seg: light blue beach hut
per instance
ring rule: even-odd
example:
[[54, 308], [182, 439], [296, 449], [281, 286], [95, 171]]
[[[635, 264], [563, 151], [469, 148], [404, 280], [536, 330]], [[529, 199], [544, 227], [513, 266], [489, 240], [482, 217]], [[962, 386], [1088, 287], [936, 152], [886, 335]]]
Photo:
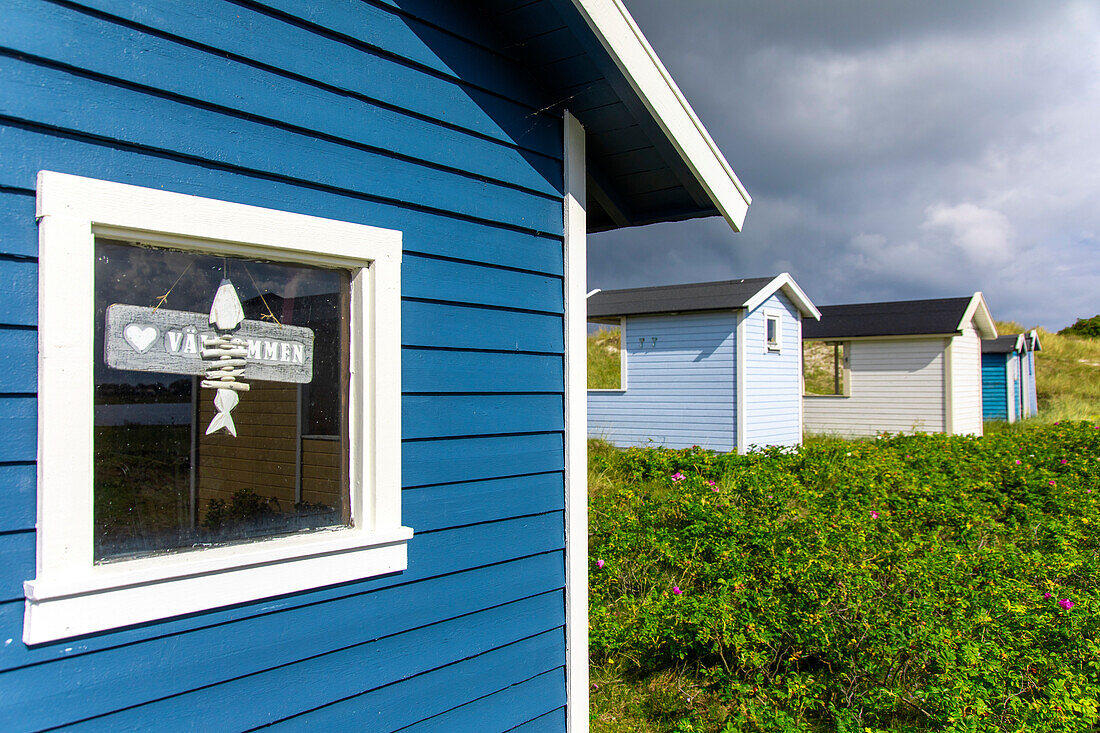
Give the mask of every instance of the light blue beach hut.
[[985, 420], [1003, 420], [1009, 423], [1037, 415], [1035, 352], [1042, 349], [1036, 330], [1025, 333], [1004, 335], [994, 339], [982, 340], [982, 379], [983, 415]]
[[798, 445], [802, 434], [802, 367], [801, 344], [802, 318], [819, 318], [818, 310], [787, 272], [771, 277], [595, 292], [588, 300], [588, 321], [621, 329], [621, 380], [618, 389], [591, 389], [588, 394], [589, 436], [605, 439], [617, 446], [663, 446], [677, 448], [696, 445], [713, 450], [743, 452], [754, 446]]

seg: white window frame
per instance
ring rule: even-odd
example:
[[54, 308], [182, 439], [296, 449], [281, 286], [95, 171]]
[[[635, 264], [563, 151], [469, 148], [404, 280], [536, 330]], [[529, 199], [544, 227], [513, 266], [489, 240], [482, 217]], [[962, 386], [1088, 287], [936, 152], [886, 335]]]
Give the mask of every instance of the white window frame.
[[[37, 208], [39, 227], [38, 497], [36, 578], [25, 583], [24, 642], [36, 644], [404, 570], [412, 530], [400, 524], [400, 284], [401, 232], [182, 194], [44, 171], [38, 175]], [[95, 236], [129, 239], [202, 252], [349, 269], [350, 273], [349, 486], [352, 526], [288, 537], [274, 537], [240, 544], [96, 564], [93, 557], [93, 327]]]
[[[782, 350], [782, 317], [780, 312], [772, 310], [763, 310], [764, 324], [763, 333], [764, 349], [766, 353], [780, 353]], [[773, 319], [776, 324], [776, 339], [774, 343], [768, 339], [768, 322]]]

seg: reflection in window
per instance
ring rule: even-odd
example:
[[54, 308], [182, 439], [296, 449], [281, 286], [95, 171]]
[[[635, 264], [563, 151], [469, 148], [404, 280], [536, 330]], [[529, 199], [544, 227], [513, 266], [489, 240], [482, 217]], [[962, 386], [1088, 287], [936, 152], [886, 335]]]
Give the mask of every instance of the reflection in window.
[[847, 395], [847, 344], [816, 341], [803, 341], [803, 358], [804, 392], [809, 395]]
[[619, 318], [610, 321], [588, 322], [587, 349], [587, 376], [589, 389], [622, 389], [622, 361], [624, 354], [622, 347], [622, 328]]
[[[141, 353], [145, 361], [163, 359], [163, 371], [111, 367], [103, 357], [95, 365], [95, 443], [94, 488], [95, 560], [99, 561], [207, 546], [350, 524], [347, 477], [348, 312], [349, 276], [345, 271], [176, 251], [99, 238], [96, 242], [95, 299], [96, 353], [106, 356], [107, 341]], [[240, 381], [248, 384], [231, 413], [237, 436], [222, 430], [205, 433], [218, 411], [213, 398], [222, 391], [199, 386], [204, 379], [177, 356], [188, 348], [187, 328], [174, 329], [164, 320], [206, 318], [223, 277], [232, 281], [246, 318], [238, 335], [247, 327], [266, 335], [249, 340]], [[116, 323], [106, 339], [107, 308], [118, 303], [156, 310], [157, 326], [138, 324], [122, 339]], [[281, 336], [297, 330], [301, 326], [313, 333], [311, 355]], [[288, 365], [286, 378], [272, 368], [258, 376], [259, 363]], [[200, 352], [204, 328], [195, 333]]]

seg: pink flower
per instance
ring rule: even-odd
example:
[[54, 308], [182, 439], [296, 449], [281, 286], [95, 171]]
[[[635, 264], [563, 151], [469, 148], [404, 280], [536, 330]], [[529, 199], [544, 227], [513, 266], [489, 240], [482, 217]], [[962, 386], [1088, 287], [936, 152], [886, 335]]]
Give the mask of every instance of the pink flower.
[[1063, 599], [1058, 601], [1058, 605], [1064, 609], [1068, 610], [1073, 608], [1075, 604], [1068, 599]]
[[1049, 480], [1048, 482], [1050, 486], [1054, 486], [1056, 485], [1056, 481], [1054, 480]]
[[773, 497], [773, 495], [767, 495], [767, 498], [772, 499]]
[[1063, 466], [1064, 465], [1068, 463], [1068, 460], [1063, 458], [1060, 462]]
[[1048, 592], [1046, 593], [1044, 593], [1043, 596], [1044, 599], [1048, 599], [1052, 597], [1054, 595]]
[[870, 517], [873, 519], [878, 519], [880, 514], [876, 511], [871, 510], [873, 511], [870, 512]]
[[596, 562], [597, 567], [601, 569], [605, 566], [605, 561], [599, 558]]
[[673, 586], [672, 590], [673, 594], [677, 595], [681, 595], [682, 594], [682, 590], [677, 586]]
[[672, 481], [677, 482], [681, 481], [686, 477], [680, 472], [675, 472], [671, 477]]
[[1016, 460], [1015, 461], [1015, 465], [1022, 465], [1022, 461], [1018, 459]]
[[708, 480], [706, 483], [708, 484], [706, 485], [712, 486], [712, 487], [716, 485], [716, 482], [712, 480]]
[[1092, 491], [1093, 490], [1089, 489], [1088, 488], [1087, 493], [1092, 493]]

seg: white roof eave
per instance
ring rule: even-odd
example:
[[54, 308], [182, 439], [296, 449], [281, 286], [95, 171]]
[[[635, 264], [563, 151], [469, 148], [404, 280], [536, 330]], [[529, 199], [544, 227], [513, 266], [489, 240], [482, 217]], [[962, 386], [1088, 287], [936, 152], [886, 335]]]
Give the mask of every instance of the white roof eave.
[[719, 211], [735, 231], [741, 231], [751, 198], [733, 170], [620, 0], [571, 0], [584, 19]]

